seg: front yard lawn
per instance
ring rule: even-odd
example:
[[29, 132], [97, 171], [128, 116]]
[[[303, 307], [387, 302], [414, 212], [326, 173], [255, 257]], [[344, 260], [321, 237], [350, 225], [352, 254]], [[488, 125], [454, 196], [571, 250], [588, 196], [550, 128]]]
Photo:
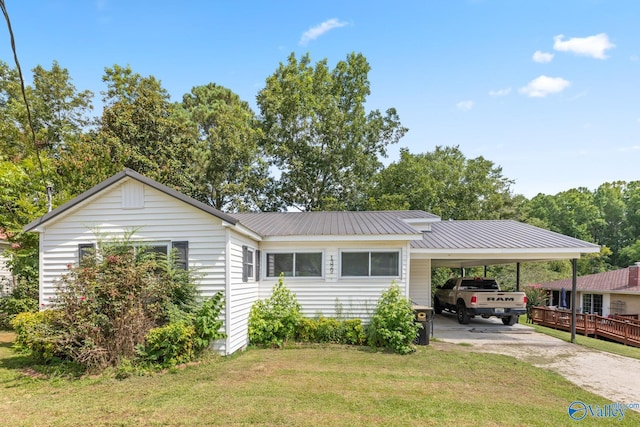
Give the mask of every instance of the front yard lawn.
[[[28, 361], [9, 350], [11, 334], [0, 332], [0, 410], [3, 425], [20, 426], [76, 426], [241, 425], [245, 424], [310, 426], [323, 425], [392, 425], [523, 426], [576, 425], [567, 415], [568, 405], [574, 401], [603, 405], [609, 402], [575, 386], [556, 374], [542, 370], [508, 356], [472, 352], [472, 348], [437, 342], [408, 356], [371, 352], [365, 348], [338, 346], [316, 346], [294, 347], [282, 350], [254, 349], [226, 358], [210, 357], [200, 363], [153, 376], [131, 377], [121, 380], [106, 376], [71, 379], [58, 377], [36, 378], [28, 368]], [[640, 425], [640, 414], [627, 412], [623, 420], [615, 425]], [[602, 420], [588, 417], [580, 422], [581, 426], [602, 425]]]

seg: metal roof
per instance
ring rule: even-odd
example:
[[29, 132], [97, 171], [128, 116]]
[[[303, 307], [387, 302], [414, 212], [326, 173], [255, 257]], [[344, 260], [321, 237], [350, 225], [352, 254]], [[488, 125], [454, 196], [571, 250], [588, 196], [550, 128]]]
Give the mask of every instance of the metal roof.
[[269, 212], [232, 214], [243, 225], [264, 237], [301, 236], [381, 236], [406, 235], [410, 238], [418, 238], [420, 233], [416, 229], [403, 220], [408, 219], [439, 220], [437, 216], [421, 211], [340, 211], [318, 212]]
[[24, 227], [25, 232], [34, 230], [39, 226], [60, 215], [77, 205], [87, 200], [98, 193], [107, 188], [126, 178], [133, 179], [151, 187], [192, 206], [219, 218], [234, 225], [237, 223], [236, 219], [227, 214], [222, 212], [155, 181], [144, 176], [130, 169], [126, 169], [95, 186], [66, 203], [49, 212], [43, 216], [35, 220]]
[[586, 249], [590, 252], [600, 247], [591, 243], [523, 223], [512, 220], [453, 220], [438, 222], [431, 225], [431, 231], [423, 233], [423, 239], [411, 242], [412, 248], [419, 249], [547, 249], [551, 248], [558, 249]]
[[[587, 275], [577, 277], [576, 287], [578, 291], [592, 291], [598, 293], [606, 292], [625, 293], [636, 293], [640, 294], [640, 286], [630, 285], [629, 273], [631, 268], [639, 268], [637, 266], [605, 272]], [[572, 278], [560, 280], [539, 284], [540, 288], [560, 290], [564, 288], [568, 290], [572, 289]]]

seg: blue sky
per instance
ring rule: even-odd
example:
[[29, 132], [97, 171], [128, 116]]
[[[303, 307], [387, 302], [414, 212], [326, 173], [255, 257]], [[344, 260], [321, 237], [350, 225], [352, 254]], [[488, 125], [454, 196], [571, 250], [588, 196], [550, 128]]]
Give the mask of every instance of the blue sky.
[[[416, 153], [431, 151], [437, 146], [458, 146], [468, 158], [482, 156], [503, 168], [503, 176], [515, 180], [514, 193], [532, 197], [540, 192], [550, 194], [581, 186], [594, 189], [603, 182], [640, 180], [640, 2], [633, 0], [555, 0], [339, 1], [305, 2], [281, 1], [5, 0], [15, 34], [19, 58], [24, 72], [39, 64], [49, 68], [55, 59], [68, 70], [78, 90], [91, 89], [99, 99], [105, 66], [128, 65], [141, 75], [154, 75], [177, 101], [194, 86], [213, 82], [230, 88], [255, 108], [255, 97], [269, 75], [294, 51], [297, 56], [309, 52], [314, 62], [326, 58], [331, 66], [351, 52], [361, 52], [371, 64], [369, 110], [395, 107], [409, 132], [390, 152], [386, 164], [397, 159], [400, 146]], [[0, 28], [0, 59], [13, 65], [5, 23]]]

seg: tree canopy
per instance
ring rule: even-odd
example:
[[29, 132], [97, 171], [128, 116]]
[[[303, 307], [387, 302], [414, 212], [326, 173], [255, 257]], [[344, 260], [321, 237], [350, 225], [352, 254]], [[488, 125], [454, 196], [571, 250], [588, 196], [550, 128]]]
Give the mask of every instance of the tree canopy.
[[351, 53], [331, 71], [325, 59], [313, 64], [308, 53], [298, 60], [292, 53], [286, 63], [281, 63], [275, 73], [267, 78], [266, 85], [257, 95], [257, 102], [261, 112], [261, 121], [264, 134], [263, 144], [272, 164], [278, 168], [280, 175], [278, 183], [281, 198], [286, 205], [304, 210], [349, 209], [357, 205], [368, 192], [373, 175], [382, 168], [380, 157], [386, 157], [386, 147], [397, 142], [408, 130], [401, 125], [396, 109], [390, 107], [384, 115], [379, 110], [365, 111], [366, 98], [370, 93], [368, 74], [370, 67], [365, 57], [361, 54]]
[[444, 219], [498, 219], [512, 217], [514, 213], [511, 208], [513, 200], [509, 186], [514, 182], [502, 176], [502, 169], [482, 157], [467, 159], [458, 147], [443, 147], [437, 146], [434, 151], [420, 154], [412, 154], [406, 149], [401, 149], [399, 160], [391, 164], [377, 175], [375, 188], [372, 192], [373, 201], [395, 198], [396, 203], [407, 202], [408, 208], [423, 210], [440, 216]]

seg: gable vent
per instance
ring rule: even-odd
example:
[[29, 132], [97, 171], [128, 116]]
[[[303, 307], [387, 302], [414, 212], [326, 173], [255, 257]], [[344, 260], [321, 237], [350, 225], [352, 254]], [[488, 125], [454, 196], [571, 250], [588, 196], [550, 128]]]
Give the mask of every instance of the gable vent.
[[122, 209], [140, 209], [144, 208], [144, 186], [141, 182], [135, 181], [130, 180], [122, 185], [121, 190]]

